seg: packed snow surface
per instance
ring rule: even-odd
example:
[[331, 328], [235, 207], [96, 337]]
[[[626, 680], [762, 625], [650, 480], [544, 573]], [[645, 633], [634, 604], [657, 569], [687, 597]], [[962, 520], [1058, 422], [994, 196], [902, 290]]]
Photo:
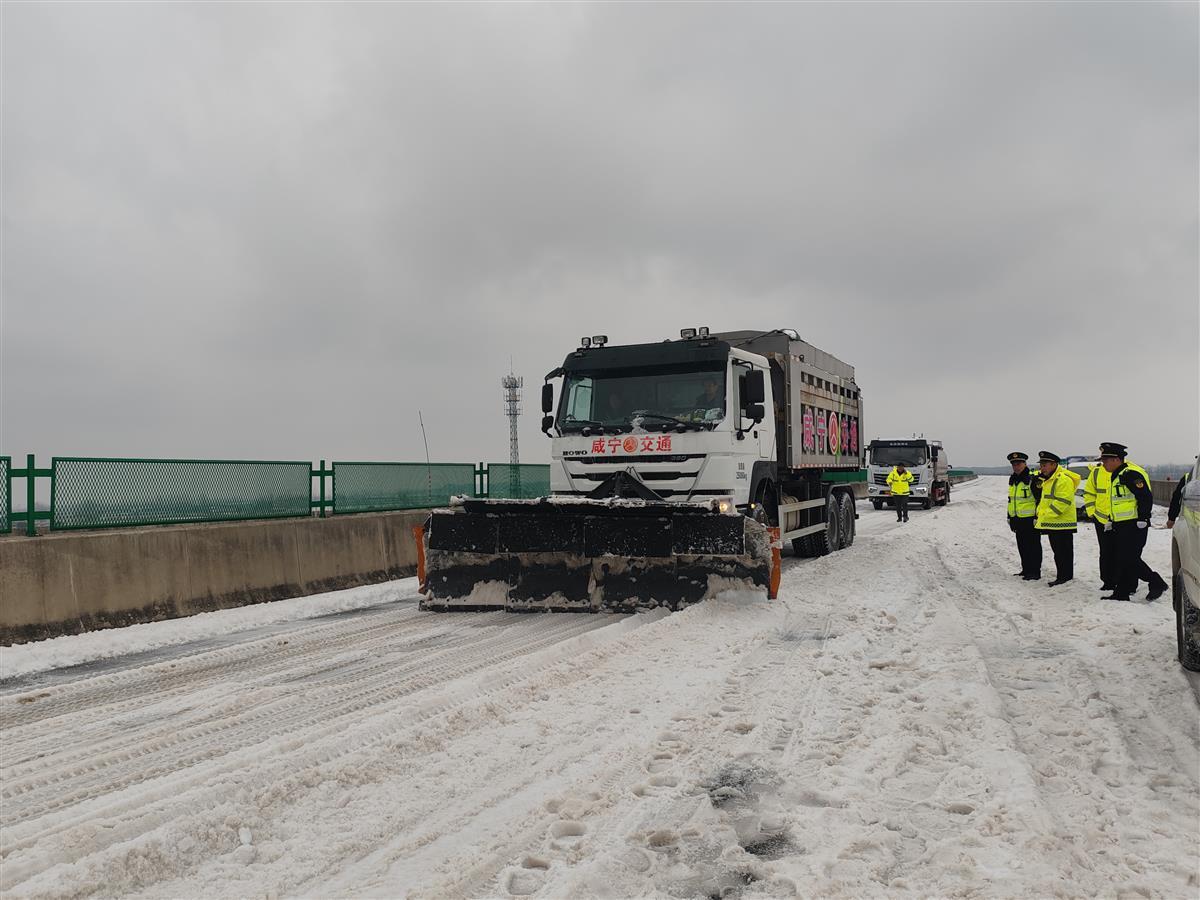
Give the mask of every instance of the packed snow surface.
[[[907, 526], [863, 503], [854, 547], [818, 560], [786, 560], [781, 599], [731, 592], [676, 613], [613, 615], [434, 614], [418, 611], [411, 582], [344, 592], [325, 618], [239, 619], [246, 609], [210, 614], [202, 631], [123, 640], [141, 626], [106, 634], [99, 654], [88, 635], [24, 647], [0, 687], [0, 889], [8, 896], [242, 897], [247, 896], [507, 897], [1006, 896], [1196, 897], [1200, 713], [1190, 684], [1175, 660], [1171, 602], [1101, 602], [1092, 532], [1077, 535], [1077, 581], [1057, 589], [1011, 577], [1019, 566], [1003, 512], [1003, 478], [957, 486], [949, 508], [913, 512]], [[1169, 566], [1169, 534], [1152, 531], [1146, 557], [1164, 575]], [[112, 657], [70, 670], [56, 665]]]

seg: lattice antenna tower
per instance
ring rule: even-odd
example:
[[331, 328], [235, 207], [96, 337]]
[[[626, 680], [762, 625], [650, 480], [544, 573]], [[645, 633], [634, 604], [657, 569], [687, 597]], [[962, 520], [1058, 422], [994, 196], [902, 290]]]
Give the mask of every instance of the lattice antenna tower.
[[514, 465], [519, 464], [518, 433], [518, 418], [521, 413], [523, 378], [513, 375], [510, 368], [510, 373], [502, 378], [501, 384], [504, 389], [505, 399], [505, 415], [509, 418], [510, 430], [510, 462]]

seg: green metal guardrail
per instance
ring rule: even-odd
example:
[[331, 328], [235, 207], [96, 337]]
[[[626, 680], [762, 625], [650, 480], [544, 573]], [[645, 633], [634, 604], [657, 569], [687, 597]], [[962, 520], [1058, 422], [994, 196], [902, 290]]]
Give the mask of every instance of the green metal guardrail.
[[[316, 468], [310, 462], [72, 457], [53, 457], [49, 469], [39, 469], [31, 453], [24, 468], [13, 468], [11, 457], [0, 456], [0, 534], [11, 532], [15, 523], [25, 522], [25, 535], [37, 535], [37, 522], [47, 522], [51, 531], [258, 519], [426, 508], [443, 504], [456, 495], [510, 499], [531, 499], [549, 494], [549, 465], [472, 463], [336, 462], [327, 467], [323, 459]], [[866, 470], [826, 472], [825, 481], [850, 483], [866, 481]], [[49, 479], [50, 510], [36, 509], [35, 487], [39, 479]], [[25, 479], [25, 510], [13, 511], [13, 480]], [[950, 475], [967, 479], [976, 475], [972, 469], [952, 469]], [[331, 480], [332, 492], [327, 491], [327, 479]]]
[[[443, 504], [455, 495], [502, 498], [535, 498], [549, 493], [549, 466], [473, 463], [336, 462], [327, 467], [323, 459], [316, 468], [310, 462], [76, 457], [53, 457], [50, 469], [38, 469], [31, 453], [24, 468], [13, 468], [10, 457], [0, 457], [0, 533], [11, 532], [14, 522], [24, 522], [26, 535], [37, 535], [37, 522], [47, 522], [50, 531], [229, 521], [426, 508]], [[49, 480], [50, 510], [36, 508], [35, 488], [40, 478]], [[13, 511], [13, 481], [25, 479], [25, 510]]]
[[478, 492], [478, 476], [480, 467], [474, 464], [375, 463], [363, 462], [334, 462], [332, 467], [333, 485], [333, 513], [337, 514], [422, 508], [444, 504], [449, 497], [461, 494], [475, 496]]
[[11, 532], [12, 522], [12, 509], [10, 483], [11, 457], [0, 457], [0, 534]]
[[50, 530], [67, 530], [308, 516], [311, 512], [311, 466], [310, 462], [58, 457], [52, 458]]
[[549, 466], [543, 465], [490, 463], [485, 467], [486, 478], [485, 495], [490, 498], [515, 499], [532, 499], [548, 495], [550, 491]]

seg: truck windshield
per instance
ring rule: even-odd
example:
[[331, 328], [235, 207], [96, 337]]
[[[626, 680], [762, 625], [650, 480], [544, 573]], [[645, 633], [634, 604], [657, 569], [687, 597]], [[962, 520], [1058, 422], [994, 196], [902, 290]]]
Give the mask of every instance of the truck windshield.
[[917, 446], [893, 446], [871, 447], [870, 464], [875, 466], [890, 467], [900, 464], [907, 466], [922, 466], [926, 464], [927, 458], [927, 451], [924, 445]]
[[713, 429], [724, 419], [726, 402], [725, 369], [679, 371], [642, 369], [616, 369], [569, 373], [565, 380], [558, 424], [563, 431], [576, 431], [586, 426], [631, 427], [635, 422], [647, 430], [666, 430], [676, 428], [680, 421], [699, 428]]

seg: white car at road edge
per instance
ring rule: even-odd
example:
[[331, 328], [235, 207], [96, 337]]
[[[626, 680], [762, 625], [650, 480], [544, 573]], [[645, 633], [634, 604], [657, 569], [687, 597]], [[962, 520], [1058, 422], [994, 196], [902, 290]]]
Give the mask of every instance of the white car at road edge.
[[1200, 459], [1198, 459], [1184, 488], [1181, 508], [1172, 530], [1172, 594], [1175, 613], [1179, 662], [1186, 669], [1200, 672]]

